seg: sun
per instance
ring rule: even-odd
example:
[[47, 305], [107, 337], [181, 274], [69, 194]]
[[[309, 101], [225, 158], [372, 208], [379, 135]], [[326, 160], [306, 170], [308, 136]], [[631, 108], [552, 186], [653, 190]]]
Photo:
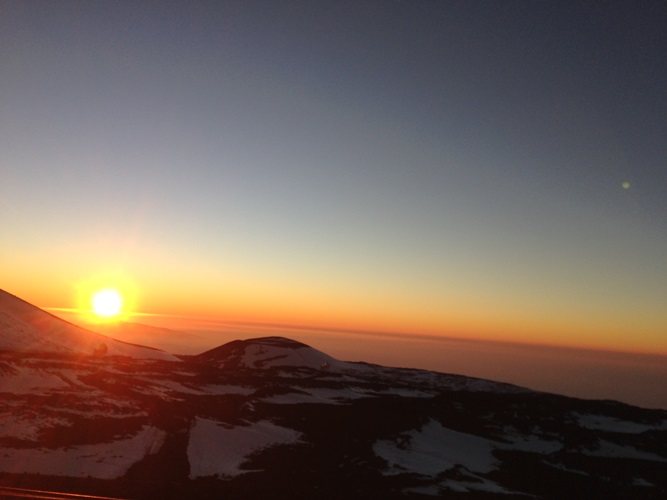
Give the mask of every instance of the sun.
[[104, 318], [111, 318], [121, 314], [123, 305], [123, 299], [120, 293], [114, 289], [106, 289], [96, 292], [92, 297], [93, 312], [97, 315]]
[[138, 285], [128, 274], [119, 269], [100, 272], [75, 282], [76, 299], [76, 308], [82, 321], [88, 323], [114, 323], [131, 319], [136, 313], [139, 303], [140, 294]]

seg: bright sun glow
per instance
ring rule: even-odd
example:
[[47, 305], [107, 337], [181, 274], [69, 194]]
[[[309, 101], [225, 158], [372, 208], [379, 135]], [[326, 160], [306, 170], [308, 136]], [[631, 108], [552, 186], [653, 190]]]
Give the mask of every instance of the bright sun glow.
[[93, 311], [99, 316], [108, 318], [119, 315], [122, 311], [123, 299], [117, 290], [111, 289], [107, 289], [96, 292], [93, 296], [92, 301]]
[[125, 321], [132, 317], [138, 306], [139, 291], [135, 282], [125, 273], [121, 270], [109, 270], [90, 276], [75, 283], [76, 289], [76, 305], [82, 320], [93, 323]]

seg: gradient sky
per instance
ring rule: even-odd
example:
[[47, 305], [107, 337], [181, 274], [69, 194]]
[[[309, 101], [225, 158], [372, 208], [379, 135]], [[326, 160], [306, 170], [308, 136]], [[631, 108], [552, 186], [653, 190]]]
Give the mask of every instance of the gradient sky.
[[226, 320], [274, 322], [667, 353], [667, 9], [663, 2], [557, 2], [325, 1], [243, 2], [0, 2], [0, 287], [42, 307], [77, 307], [82, 286], [120, 283], [132, 293], [132, 308], [141, 312], [219, 317]]

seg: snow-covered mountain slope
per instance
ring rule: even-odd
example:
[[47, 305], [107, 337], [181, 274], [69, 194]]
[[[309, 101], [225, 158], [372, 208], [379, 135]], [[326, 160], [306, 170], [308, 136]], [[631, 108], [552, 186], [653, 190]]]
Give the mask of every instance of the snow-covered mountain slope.
[[[341, 362], [294, 340], [277, 338], [262, 338], [230, 343], [215, 350], [177, 362], [118, 357], [84, 357], [0, 352], [0, 485], [51, 488], [57, 485], [78, 493], [135, 498], [406, 498], [477, 497], [582, 498], [591, 495], [607, 498], [664, 498], [667, 493], [667, 411], [642, 409], [610, 401], [588, 401], [535, 392], [510, 385], [442, 373]], [[336, 369], [322, 368], [324, 360]]]
[[281, 337], [274, 336], [254, 339], [233, 341], [196, 356], [197, 361], [223, 368], [245, 368], [250, 369], [287, 368], [304, 368], [325, 371], [338, 371], [346, 369], [361, 369], [362, 365], [340, 361], [301, 342]]
[[590, 401], [532, 391], [507, 384], [448, 374], [340, 361], [302, 343], [282, 338], [271, 337], [232, 342], [197, 356], [184, 356], [178, 361], [121, 356], [72, 356], [68, 350], [43, 352], [5, 349], [0, 352], [0, 486], [66, 491], [107, 497], [136, 498], [544, 498], [667, 499], [667, 411], [644, 409], [610, 401]]
[[127, 356], [139, 358], [167, 360], [175, 361], [179, 359], [168, 353], [155, 349], [122, 342], [84, 329], [67, 322], [0, 289], [0, 350], [19, 352], [31, 352], [118, 356]]

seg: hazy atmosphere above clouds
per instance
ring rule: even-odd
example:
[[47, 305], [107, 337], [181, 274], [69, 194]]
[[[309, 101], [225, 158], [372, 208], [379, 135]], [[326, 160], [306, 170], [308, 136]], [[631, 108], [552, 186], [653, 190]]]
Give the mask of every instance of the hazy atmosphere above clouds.
[[0, 272], [2, 287], [43, 307], [76, 307], [76, 289], [85, 280], [120, 280], [134, 289], [136, 312], [212, 316], [230, 320], [274, 322], [667, 353], [667, 95], [667, 13], [663, 3], [466, 2], [341, 1], [215, 2], [1, 2], [0, 7]]

